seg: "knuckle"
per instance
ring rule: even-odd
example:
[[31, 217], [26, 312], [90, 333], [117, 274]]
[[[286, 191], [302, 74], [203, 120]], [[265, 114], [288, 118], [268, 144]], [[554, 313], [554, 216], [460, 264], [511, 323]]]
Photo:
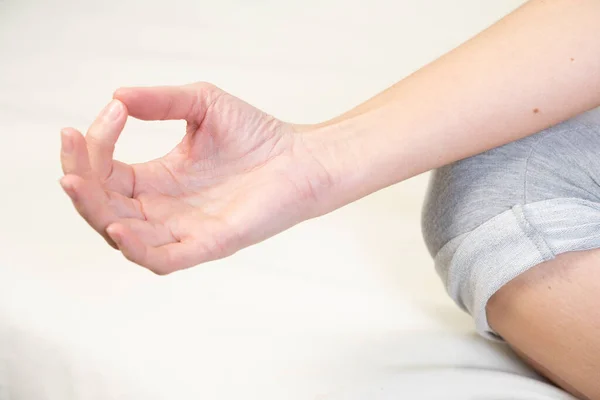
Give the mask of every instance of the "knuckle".
[[215, 85], [209, 82], [201, 81], [194, 84], [196, 89], [199, 90], [210, 92], [215, 91], [219, 91], [220, 89]]

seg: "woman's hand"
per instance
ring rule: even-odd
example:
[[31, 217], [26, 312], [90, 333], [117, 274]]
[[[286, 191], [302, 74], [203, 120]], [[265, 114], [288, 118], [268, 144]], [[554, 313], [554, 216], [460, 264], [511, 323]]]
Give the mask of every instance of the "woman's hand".
[[[319, 203], [332, 183], [331, 171], [325, 169], [294, 126], [280, 121], [210, 84], [199, 83], [178, 87], [126, 88], [117, 90], [112, 101], [90, 127], [85, 137], [75, 129], [67, 128], [62, 131], [61, 161], [64, 173], [61, 183], [80, 215], [113, 246], [117, 248], [130, 260], [161, 275], [230, 255], [242, 248], [254, 244], [298, 223], [323, 212]], [[114, 146], [129, 116], [144, 120], [187, 120], [187, 128], [182, 142], [161, 158], [141, 164], [129, 165], [113, 160]]]

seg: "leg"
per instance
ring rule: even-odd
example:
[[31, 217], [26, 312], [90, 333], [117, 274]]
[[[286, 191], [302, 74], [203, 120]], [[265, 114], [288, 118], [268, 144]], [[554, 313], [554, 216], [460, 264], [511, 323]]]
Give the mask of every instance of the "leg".
[[542, 374], [576, 396], [587, 399], [600, 399], [600, 315], [600, 249], [588, 251], [565, 253], [552, 260], [536, 266], [509, 282], [493, 295], [487, 305], [488, 320], [492, 328], [497, 332], [527, 361]]
[[447, 166], [435, 172], [424, 209], [423, 224], [424, 236], [439, 273], [451, 297], [474, 317], [478, 331], [485, 336], [496, 335], [508, 342], [521, 357], [553, 382], [581, 398], [600, 400], [600, 322], [600, 166], [600, 108], [594, 112], [556, 126], [536, 135]]

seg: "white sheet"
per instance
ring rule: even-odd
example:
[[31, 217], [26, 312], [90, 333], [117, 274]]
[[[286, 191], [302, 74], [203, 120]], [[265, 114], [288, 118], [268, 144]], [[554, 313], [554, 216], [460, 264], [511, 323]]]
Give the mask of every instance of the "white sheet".
[[[150, 1], [0, 0], [0, 256], [0, 400], [91, 399], [338, 399], [547, 399], [570, 398], [530, 373], [504, 346], [486, 342], [473, 335], [472, 322], [447, 299], [420, 238], [419, 213], [427, 176], [415, 178], [317, 220], [313, 220], [229, 258], [166, 277], [157, 277], [121, 258], [82, 222], [59, 187], [59, 128], [68, 124], [84, 129], [118, 86], [183, 83], [206, 79], [283, 119], [306, 122], [322, 120], [351, 107], [469, 37], [520, 3], [470, 0], [386, 1], [200, 1], [186, 0]], [[182, 124], [130, 121], [116, 151], [119, 159], [134, 162], [161, 155], [182, 137]]]

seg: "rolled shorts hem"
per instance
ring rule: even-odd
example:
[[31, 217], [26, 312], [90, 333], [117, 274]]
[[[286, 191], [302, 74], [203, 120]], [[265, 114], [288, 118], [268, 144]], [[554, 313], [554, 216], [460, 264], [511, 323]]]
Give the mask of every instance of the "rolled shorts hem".
[[477, 331], [486, 338], [496, 340], [503, 340], [488, 324], [486, 313], [487, 302], [501, 287], [529, 269], [551, 259], [562, 253], [600, 248], [600, 203], [574, 198], [559, 198], [521, 205], [517, 205], [489, 220], [473, 230], [455, 238], [442, 247], [435, 257], [436, 267], [446, 285], [447, 292], [457, 304], [472, 315], [475, 321]]

